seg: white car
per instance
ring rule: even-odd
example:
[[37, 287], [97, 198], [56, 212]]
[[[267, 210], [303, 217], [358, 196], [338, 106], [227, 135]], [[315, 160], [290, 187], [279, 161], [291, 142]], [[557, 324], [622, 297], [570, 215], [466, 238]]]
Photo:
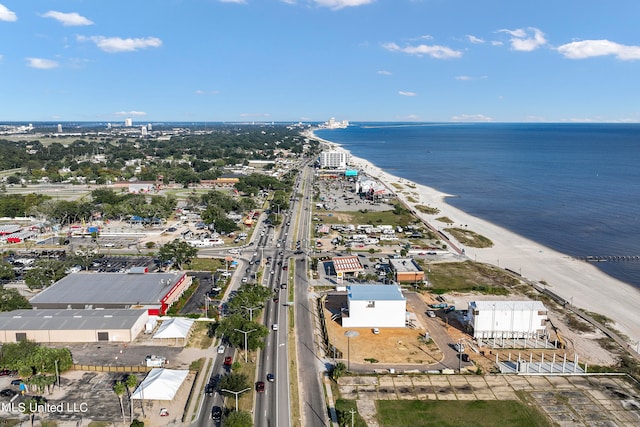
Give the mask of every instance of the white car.
[[273, 324], [272, 326], [272, 330], [274, 331], [278, 331], [278, 324]]
[[223, 354], [225, 350], [225, 346], [223, 345], [219, 345], [217, 349], [217, 353], [219, 354]]
[[428, 317], [433, 318], [437, 317], [436, 316], [434, 312], [435, 311], [430, 310], [429, 309], [426, 313]]
[[377, 328], [372, 328], [372, 333], [377, 335], [378, 334], [380, 333], [379, 328], [375, 327]]

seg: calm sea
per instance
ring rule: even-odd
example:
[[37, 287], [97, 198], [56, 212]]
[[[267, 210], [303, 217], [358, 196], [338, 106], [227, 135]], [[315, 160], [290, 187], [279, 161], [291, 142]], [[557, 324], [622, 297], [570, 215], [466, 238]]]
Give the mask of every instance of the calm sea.
[[[315, 133], [321, 138], [338, 143], [355, 155], [366, 159], [388, 172], [455, 196], [447, 202], [475, 216], [480, 217], [542, 244], [572, 256], [640, 256], [640, 124], [438, 124], [362, 123], [352, 125], [345, 129], [320, 130]], [[640, 261], [609, 261], [594, 264], [608, 274], [640, 288]]]

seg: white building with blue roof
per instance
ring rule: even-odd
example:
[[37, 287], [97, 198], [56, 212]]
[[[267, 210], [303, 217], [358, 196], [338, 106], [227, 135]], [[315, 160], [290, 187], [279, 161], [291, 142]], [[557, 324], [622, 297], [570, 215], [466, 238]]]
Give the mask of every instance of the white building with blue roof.
[[402, 294], [400, 287], [396, 285], [368, 285], [353, 285], [347, 286], [348, 302], [347, 300], [348, 307], [342, 314], [342, 327], [362, 327], [371, 328], [376, 327], [380, 328], [389, 327], [406, 327], [406, 299]]

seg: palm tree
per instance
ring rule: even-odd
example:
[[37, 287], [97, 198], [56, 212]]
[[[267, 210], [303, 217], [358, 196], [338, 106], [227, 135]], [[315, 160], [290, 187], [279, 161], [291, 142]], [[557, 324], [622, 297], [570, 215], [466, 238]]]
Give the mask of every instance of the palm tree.
[[130, 417], [132, 421], [133, 419], [133, 406], [132, 402], [131, 397], [132, 392], [134, 391], [138, 384], [138, 380], [136, 376], [132, 374], [129, 374], [126, 379], [125, 381], [125, 385], [126, 385], [129, 398], [130, 408]]
[[113, 389], [114, 392], [118, 397], [121, 408], [122, 413], [123, 425], [125, 424], [125, 416], [123, 402], [122, 397], [124, 394], [126, 390], [125, 384], [121, 381], [117, 381], [114, 386]]

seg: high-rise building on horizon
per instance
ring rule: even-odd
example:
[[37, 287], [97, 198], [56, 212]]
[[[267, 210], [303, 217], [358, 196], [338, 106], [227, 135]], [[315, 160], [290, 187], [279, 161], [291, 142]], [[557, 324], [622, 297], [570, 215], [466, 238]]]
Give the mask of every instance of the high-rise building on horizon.
[[132, 127], [133, 125], [133, 123], [132, 118], [126, 118], [125, 121], [125, 127]]
[[57, 131], [58, 133], [62, 133], [62, 126], [63, 125], [59, 124], [57, 126]]

